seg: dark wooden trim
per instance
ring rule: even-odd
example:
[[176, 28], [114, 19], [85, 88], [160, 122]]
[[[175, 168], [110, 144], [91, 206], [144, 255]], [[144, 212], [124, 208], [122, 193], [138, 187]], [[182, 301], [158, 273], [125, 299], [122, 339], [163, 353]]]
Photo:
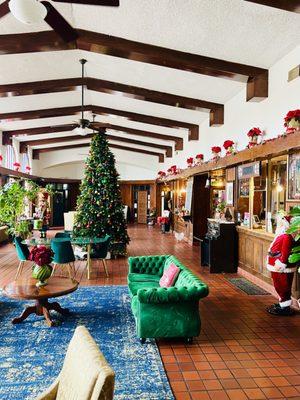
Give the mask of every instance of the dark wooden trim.
[[203, 174], [213, 170], [231, 167], [240, 164], [247, 163], [245, 162], [260, 160], [279, 155], [284, 154], [291, 150], [295, 150], [300, 148], [300, 132], [295, 132], [297, 133], [287, 135], [286, 137], [275, 138], [275, 139], [262, 145], [258, 145], [250, 149], [241, 150], [237, 154], [223, 157], [216, 162], [214, 161], [208, 161], [199, 166], [197, 166], [183, 170], [179, 175], [167, 177], [164, 181], [170, 181], [180, 179], [185, 179], [198, 174]]
[[77, 43], [78, 48], [84, 50], [132, 60], [147, 63], [208, 75], [220, 77], [238, 78], [238, 75], [251, 76], [256, 76], [266, 71], [261, 68], [227, 61], [185, 52], [158, 46], [152, 45], [94, 32], [83, 30], [78, 30], [79, 36]]
[[[183, 128], [189, 130], [189, 140], [198, 140], [199, 136], [199, 126], [195, 124], [187, 123], [186, 122], [159, 117], [127, 111], [92, 105], [83, 106], [85, 111], [91, 111], [98, 115], [118, 115], [134, 121], [150, 124], [175, 128]], [[80, 106], [73, 106], [69, 107], [66, 107], [47, 109], [34, 110], [17, 112], [13, 112], [0, 114], [0, 120], [7, 119], [24, 120], [46, 118], [67, 115], [72, 115], [80, 112], [81, 108]]]
[[83, 84], [90, 90], [112, 94], [120, 93], [131, 98], [182, 108], [194, 110], [213, 110], [217, 108], [224, 111], [224, 106], [221, 104], [193, 98], [186, 97], [139, 87], [115, 82], [87, 77], [83, 79], [79, 77], [80, 78], [72, 78], [55, 80], [28, 82], [0, 85], [0, 97], [32, 95], [34, 94], [58, 92], [74, 90]]
[[[79, 144], [63, 145], [59, 145], [54, 147], [48, 148], [37, 149], [33, 149], [33, 159], [39, 159], [40, 154], [59, 150], [63, 150], [79, 148], [89, 147], [91, 143], [77, 143]], [[164, 162], [164, 155], [165, 154], [152, 151], [136, 148], [124, 146], [116, 144], [113, 144], [109, 143], [109, 147], [112, 148], [119, 149], [132, 152], [140, 153], [148, 155], [156, 156], [159, 158], [159, 162], [162, 163]]]
[[[124, 127], [119, 125], [97, 123], [92, 124], [97, 128], [106, 128], [111, 130], [124, 132], [135, 136], [152, 138], [167, 141], [171, 141], [175, 142], [175, 151], [183, 150], [183, 139], [179, 137], [168, 135], [160, 134], [153, 132]], [[74, 124], [65, 124], [67, 125], [51, 126], [41, 127], [24, 129], [8, 131], [3, 131], [2, 144], [4, 145], [11, 144], [12, 137], [17, 136], [24, 136], [44, 134], [53, 133], [70, 132], [71, 135], [72, 133], [71, 131], [77, 126]]]
[[266, 97], [268, 97], [268, 71], [264, 72], [266, 73], [260, 75], [256, 77], [252, 77], [248, 79], [246, 97], [247, 101], [259, 101]]
[[[28, 149], [28, 146], [41, 146], [51, 144], [62, 143], [76, 141], [80, 140], [80, 137], [77, 135], [67, 137], [55, 137], [36, 140], [26, 141], [20, 143], [20, 153], [26, 153]], [[155, 148], [166, 151], [166, 157], [172, 157], [172, 146], [169, 146], [161, 144], [151, 143], [123, 137], [107, 134], [108, 139], [111, 140], [139, 145]], [[85, 136], [84, 139], [91, 138], [95, 135], [93, 133]]]
[[35, 181], [61, 183], [77, 183], [82, 181], [78, 179], [72, 179], [50, 178], [46, 178], [34, 175], [24, 173], [19, 171], [15, 171], [7, 168], [1, 167], [0, 168], [0, 176], [9, 176], [18, 178], [22, 179], [26, 179]]
[[300, 13], [300, 0], [246, 0], [246, 1], [258, 4], [272, 7], [277, 8], [288, 11], [298, 13]]
[[233, 79], [240, 81], [244, 81], [244, 76], [255, 77], [265, 73], [265, 69], [258, 67], [213, 58], [152, 45], [94, 32], [83, 30], [77, 30], [79, 37], [76, 43], [71, 42], [67, 44], [53, 31], [49, 31], [3, 35], [0, 36], [0, 54], [9, 54], [30, 53], [34, 52], [64, 50], [77, 48], [83, 50], [151, 64], [212, 76]]

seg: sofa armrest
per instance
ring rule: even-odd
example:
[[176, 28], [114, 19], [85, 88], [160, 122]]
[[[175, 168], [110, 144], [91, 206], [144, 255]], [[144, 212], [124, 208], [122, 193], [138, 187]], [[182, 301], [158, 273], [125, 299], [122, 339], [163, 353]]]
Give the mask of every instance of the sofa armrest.
[[161, 303], [172, 303], [186, 301], [198, 301], [202, 298], [207, 296], [209, 291], [208, 286], [204, 283], [198, 283], [197, 285], [189, 287], [180, 287], [160, 288], [139, 289], [137, 293], [138, 300], [142, 303], [160, 304]]
[[152, 256], [148, 256], [130, 257], [128, 258], [129, 272], [130, 273], [152, 274], [153, 275], [161, 275], [166, 259], [170, 256], [168, 255], [156, 255]]

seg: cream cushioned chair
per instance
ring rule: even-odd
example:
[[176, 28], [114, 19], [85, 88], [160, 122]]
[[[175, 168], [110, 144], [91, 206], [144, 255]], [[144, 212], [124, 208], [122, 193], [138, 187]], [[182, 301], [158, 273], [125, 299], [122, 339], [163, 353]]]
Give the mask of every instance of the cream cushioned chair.
[[115, 376], [114, 372], [107, 362], [100, 350], [88, 331], [84, 326], [78, 326], [75, 331], [68, 348], [62, 369], [59, 375], [52, 385], [41, 395], [35, 400], [109, 400], [113, 399], [114, 386]]

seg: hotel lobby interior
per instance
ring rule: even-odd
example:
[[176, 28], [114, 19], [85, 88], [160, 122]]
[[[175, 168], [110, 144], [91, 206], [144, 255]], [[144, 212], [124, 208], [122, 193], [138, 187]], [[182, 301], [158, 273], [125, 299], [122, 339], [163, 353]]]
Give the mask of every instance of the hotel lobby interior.
[[300, 6], [300, 0], [0, 0], [0, 400], [221, 400], [300, 399]]

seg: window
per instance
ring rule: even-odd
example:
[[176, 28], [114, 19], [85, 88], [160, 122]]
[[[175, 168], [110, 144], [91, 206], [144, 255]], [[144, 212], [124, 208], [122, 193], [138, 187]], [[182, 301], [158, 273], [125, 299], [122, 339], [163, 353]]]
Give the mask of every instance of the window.
[[21, 172], [28, 173], [29, 171], [25, 168], [28, 167], [29, 167], [29, 157], [27, 153], [23, 153], [21, 156]]
[[16, 160], [15, 159], [15, 153], [14, 149], [12, 145], [7, 145], [6, 150], [6, 158], [5, 167], [9, 169], [14, 169], [14, 164]]

